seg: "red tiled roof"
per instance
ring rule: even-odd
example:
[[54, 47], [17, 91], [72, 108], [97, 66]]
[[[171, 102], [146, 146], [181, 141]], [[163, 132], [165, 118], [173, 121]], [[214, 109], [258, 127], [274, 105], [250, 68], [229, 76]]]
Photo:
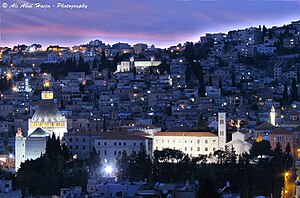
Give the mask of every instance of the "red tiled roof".
[[203, 137], [203, 136], [210, 137], [217, 137], [216, 135], [210, 132], [159, 132], [154, 135], [156, 136], [188, 136]]
[[283, 127], [281, 127], [274, 129], [271, 133], [270, 131], [270, 135], [275, 134], [273, 135], [278, 134], [293, 135], [293, 132]]
[[77, 137], [84, 136], [96, 136], [100, 139], [121, 140], [138, 140], [151, 139], [149, 138], [141, 135], [133, 134], [135, 133], [117, 132], [78, 132], [74, 133], [65, 135], [65, 137], [71, 136], [74, 137], [79, 136]]

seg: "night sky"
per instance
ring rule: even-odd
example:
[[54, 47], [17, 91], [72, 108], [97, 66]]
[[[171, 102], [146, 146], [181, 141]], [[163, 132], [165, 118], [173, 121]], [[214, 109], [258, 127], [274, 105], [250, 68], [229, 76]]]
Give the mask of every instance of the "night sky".
[[[24, 43], [25, 44], [40, 43], [45, 47], [50, 44], [56, 44], [70, 46], [86, 43], [93, 39], [99, 39], [108, 44], [112, 44], [118, 42], [127, 42], [131, 44], [142, 42], [150, 45], [153, 44], [158, 47], [166, 47], [187, 41], [197, 42], [201, 36], [208, 32], [226, 32], [233, 29], [241, 29], [253, 26], [264, 25], [271, 27], [275, 25], [280, 26], [300, 19], [300, 0], [294, 1], [245, 1], [241, 0], [233, 1], [193, 1], [165, 0], [83, 0], [55, 1], [57, 0], [38, 0], [34, 1], [12, 0], [0, 0], [1, 5], [1, 40], [0, 46], [11, 46]], [[3, 3], [7, 3], [9, 7], [13, 3], [23, 4], [25, 2], [29, 2], [45, 4], [51, 4], [51, 9], [21, 9], [3, 8]], [[87, 9], [62, 9], [56, 8], [57, 2], [62, 2], [72, 4], [80, 4], [84, 3], [88, 6]]]

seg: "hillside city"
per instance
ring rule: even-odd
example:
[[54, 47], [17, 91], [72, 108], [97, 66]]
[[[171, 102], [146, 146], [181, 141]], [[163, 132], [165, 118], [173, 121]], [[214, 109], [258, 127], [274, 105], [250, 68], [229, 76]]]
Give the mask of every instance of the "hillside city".
[[106, 44], [98, 39], [76, 46], [68, 47], [57, 45], [43, 46], [39, 44], [20, 44], [13, 47], [0, 47], [0, 176], [0, 197], [18, 197], [47, 196], [56, 195], [62, 197], [172, 197], [176, 198], [193, 197], [220, 197], [224, 198], [253, 197], [300, 197], [300, 159], [300, 77], [300, 20], [279, 27], [275, 26], [269, 28], [262, 26], [230, 31], [226, 33], [208, 33], [200, 38], [196, 43], [188, 42], [163, 49], [143, 43], [137, 43], [132, 46], [127, 43]]

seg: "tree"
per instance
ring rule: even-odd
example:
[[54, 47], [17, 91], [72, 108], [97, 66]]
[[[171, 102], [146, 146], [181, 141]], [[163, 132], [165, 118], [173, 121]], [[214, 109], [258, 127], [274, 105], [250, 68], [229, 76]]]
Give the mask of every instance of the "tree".
[[252, 148], [250, 150], [250, 156], [253, 158], [258, 157], [256, 156], [267, 155], [271, 156], [272, 154], [271, 146], [269, 141], [264, 140], [260, 142], [257, 142], [253, 143]]
[[209, 74], [209, 86], [213, 86], [213, 83], [211, 74]]
[[219, 88], [221, 91], [221, 97], [223, 94], [223, 89], [222, 82], [222, 78], [220, 76], [219, 83]]
[[298, 91], [297, 82], [295, 78], [292, 79], [291, 88], [291, 95], [292, 101], [298, 101]]
[[116, 164], [118, 172], [117, 170], [117, 176], [118, 180], [123, 181], [129, 179], [129, 157], [126, 152], [127, 151], [124, 151], [120, 154], [119, 154], [116, 160], [117, 160]]
[[108, 63], [107, 57], [106, 56], [105, 51], [102, 51], [101, 55], [101, 59], [102, 67], [103, 69], [108, 68], [109, 68]]
[[103, 120], [103, 127], [102, 127], [104, 132], [108, 131], [107, 130], [106, 119], [105, 117]]
[[288, 88], [287, 81], [284, 86], [283, 97], [283, 104], [288, 104], [289, 103]]
[[166, 61], [167, 60], [163, 59], [161, 64], [159, 66], [158, 64], [158, 69], [160, 74], [170, 73], [170, 65], [166, 63]]
[[16, 188], [20, 188], [23, 192], [27, 192], [34, 195], [59, 195], [60, 191], [60, 188], [64, 187], [77, 186], [81, 186], [85, 188], [87, 181], [87, 168], [85, 164], [81, 161], [75, 161], [77, 160], [69, 161], [66, 156], [67, 149], [60, 146], [59, 138], [56, 138], [54, 134], [52, 137], [48, 139], [45, 154], [34, 160], [26, 160], [21, 166], [17, 173], [16, 180]]
[[230, 147], [230, 146], [225, 145], [224, 161], [224, 163], [231, 164], [236, 164], [237, 162], [237, 157], [236, 152], [233, 146]]
[[199, 79], [199, 92], [198, 92], [200, 97], [205, 97], [205, 85], [204, 81], [203, 68], [201, 64], [197, 61], [195, 61], [197, 60], [193, 61], [192, 65], [192, 69], [195, 76], [198, 81]]
[[94, 58], [93, 63], [93, 69], [98, 69], [98, 65], [97, 60], [98, 59]]
[[289, 143], [288, 142], [285, 148], [284, 156], [285, 160], [285, 169], [287, 170], [292, 167], [293, 163], [293, 156], [291, 152], [291, 148]]
[[200, 115], [198, 119], [197, 130], [198, 131], [205, 132], [209, 131], [207, 117]]
[[200, 188], [197, 194], [197, 198], [205, 198], [203, 197], [217, 198], [218, 196], [217, 194], [218, 190], [217, 185], [215, 181], [211, 175], [207, 174], [206, 175], [203, 180], [200, 186]]
[[99, 169], [101, 162], [101, 160], [95, 148], [96, 147], [93, 147], [91, 153], [90, 152], [90, 157], [88, 161], [88, 163], [89, 167], [93, 170], [91, 171], [97, 172]]

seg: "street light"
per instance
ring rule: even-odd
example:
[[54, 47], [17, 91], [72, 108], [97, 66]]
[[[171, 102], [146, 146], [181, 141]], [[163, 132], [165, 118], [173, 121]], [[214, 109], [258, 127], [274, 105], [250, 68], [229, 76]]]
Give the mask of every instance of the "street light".
[[105, 173], [109, 176], [111, 176], [111, 174], [113, 170], [112, 166], [108, 165], [105, 167]]

